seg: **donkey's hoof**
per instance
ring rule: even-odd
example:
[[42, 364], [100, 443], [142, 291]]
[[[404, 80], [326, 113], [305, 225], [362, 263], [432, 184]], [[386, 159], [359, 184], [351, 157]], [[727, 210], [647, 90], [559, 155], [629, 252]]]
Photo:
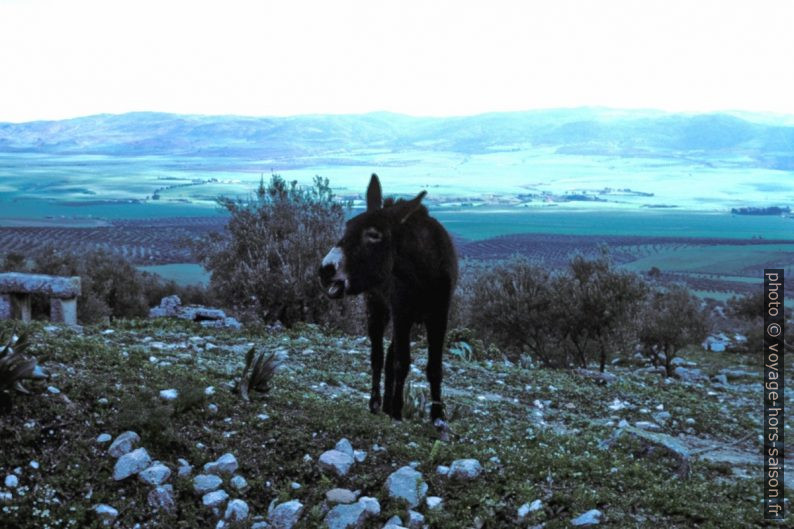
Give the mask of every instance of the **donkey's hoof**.
[[434, 422], [439, 420], [443, 421], [445, 417], [444, 411], [444, 407], [443, 403], [438, 402], [434, 402], [431, 404], [431, 408], [430, 412], [431, 418]]
[[375, 414], [379, 413], [379, 412], [381, 408], [381, 403], [380, 399], [371, 398], [369, 402], [369, 408], [371, 413]]

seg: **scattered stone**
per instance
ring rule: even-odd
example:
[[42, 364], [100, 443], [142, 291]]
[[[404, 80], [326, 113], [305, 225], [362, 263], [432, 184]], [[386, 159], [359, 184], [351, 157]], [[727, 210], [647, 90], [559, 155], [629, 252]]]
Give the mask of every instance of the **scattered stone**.
[[426, 498], [426, 504], [429, 510], [434, 510], [441, 509], [443, 501], [442, 497], [435, 496], [431, 496]]
[[327, 500], [329, 504], [350, 504], [356, 502], [356, 496], [353, 492], [348, 489], [339, 488], [335, 488], [327, 491], [325, 495]]
[[542, 507], [542, 502], [539, 498], [530, 503], [526, 503], [519, 507], [517, 513], [519, 519], [522, 520], [527, 517], [531, 513], [540, 510]]
[[226, 453], [216, 460], [216, 461], [205, 464], [203, 468], [205, 473], [223, 475], [231, 475], [238, 469], [238, 463], [234, 455], [230, 453]]
[[339, 477], [346, 476], [354, 462], [353, 456], [335, 449], [324, 452], [320, 457], [318, 462], [321, 469], [334, 472]]
[[295, 482], [293, 482], [290, 484], [290, 488], [293, 490], [298, 490], [302, 487], [299, 483]]
[[376, 498], [364, 496], [359, 499], [358, 502], [363, 505], [367, 513], [371, 516], [379, 516], [381, 512], [381, 508], [379, 502]]
[[236, 475], [230, 479], [230, 483], [231, 487], [238, 491], [242, 491], [247, 488], [248, 484], [244, 477], [240, 475]]
[[609, 409], [613, 411], [619, 411], [628, 407], [630, 405], [626, 402], [621, 401], [619, 398], [615, 398], [612, 403], [608, 406]]
[[198, 494], [205, 494], [209, 492], [217, 490], [221, 485], [223, 481], [221, 478], [215, 475], [206, 475], [202, 474], [196, 476], [193, 481], [193, 485], [194, 491]]
[[703, 373], [703, 371], [697, 368], [676, 367], [674, 371], [675, 376], [683, 381], [690, 382], [696, 382], [702, 380], [708, 380], [708, 376]]
[[263, 414], [258, 414], [257, 417], [260, 421], [266, 421], [270, 418], [268, 414], [262, 413]]
[[622, 434], [627, 433], [639, 438], [649, 443], [660, 447], [671, 453], [679, 462], [679, 467], [677, 474], [682, 477], [686, 477], [689, 472], [689, 460], [691, 455], [688, 449], [679, 439], [663, 433], [650, 432], [639, 428], [629, 426], [615, 430], [612, 437], [599, 443], [599, 448], [604, 449], [608, 449]]
[[366, 460], [367, 454], [367, 452], [363, 450], [354, 450], [353, 453], [353, 457], [356, 463], [362, 463]]
[[117, 510], [111, 506], [106, 504], [99, 504], [94, 507], [94, 511], [96, 512], [97, 516], [104, 526], [112, 526], [119, 514]]
[[112, 440], [112, 436], [111, 435], [106, 433], [101, 433], [96, 439], [96, 443], [100, 444], [104, 444], [111, 441]]
[[268, 520], [272, 529], [291, 529], [296, 524], [304, 509], [304, 505], [297, 500], [292, 500], [275, 506], [268, 516]]
[[624, 428], [630, 426], [629, 422], [625, 419], [621, 419], [618, 424], [619, 429], [620, 428]]
[[204, 393], [207, 396], [211, 396], [215, 394], [215, 390], [214, 386], [209, 386], [205, 388]]
[[59, 389], [56, 387], [52, 386], [48, 386], [47, 389], [47, 390], [50, 394], [57, 395], [61, 393], [60, 389]]
[[162, 485], [164, 483], [168, 480], [171, 474], [171, 470], [160, 462], [145, 469], [138, 474], [139, 479], [145, 483], [156, 486]]
[[33, 469], [35, 470], [39, 469], [40, 466], [38, 462], [34, 460], [33, 460], [29, 462], [29, 466]]
[[5, 503], [10, 503], [13, 499], [13, 495], [9, 492], [4, 491], [0, 491], [0, 504]]
[[119, 435], [112, 443], [108, 449], [108, 453], [113, 457], [118, 458], [130, 452], [140, 441], [140, 437], [136, 432], [130, 431], [126, 431]]
[[726, 386], [729, 384], [728, 380], [727, 375], [723, 374], [719, 374], [714, 377], [714, 382]]
[[249, 507], [247, 503], [240, 499], [232, 499], [227, 505], [226, 510], [224, 515], [224, 519], [234, 522], [240, 522], [246, 520], [249, 515]]
[[205, 507], [211, 508], [215, 508], [220, 507], [228, 500], [229, 496], [224, 490], [215, 490], [217, 491], [210, 492], [206, 494], [202, 497], [202, 502]]
[[604, 383], [608, 383], [613, 382], [617, 380], [617, 376], [613, 374], [606, 372], [602, 372], [578, 368], [573, 371], [580, 376], [588, 378]]
[[438, 465], [436, 469], [436, 474], [444, 476], [448, 476], [450, 471], [450, 467], [443, 465]]
[[147, 497], [147, 503], [152, 509], [169, 513], [174, 513], [176, 510], [176, 505], [174, 495], [173, 486], [171, 484], [158, 486], [150, 491]]
[[178, 389], [167, 389], [165, 390], [161, 390], [159, 394], [160, 398], [165, 401], [172, 401], [178, 398]]
[[335, 450], [339, 451], [348, 455], [353, 458], [354, 452], [352, 445], [348, 439], [344, 438], [337, 442], [335, 446]]
[[363, 525], [368, 515], [365, 505], [361, 503], [353, 504], [338, 504], [329, 511], [324, 520], [325, 524], [328, 529], [360, 529]]
[[4, 482], [6, 487], [10, 489], [16, 488], [17, 487], [19, 482], [17, 476], [12, 474], [8, 474], [5, 478]]
[[652, 415], [653, 419], [658, 423], [666, 423], [672, 419], [672, 415], [667, 411], [661, 411]]
[[481, 474], [483, 469], [479, 461], [475, 459], [460, 459], [452, 462], [449, 472], [449, 477], [454, 478], [468, 480], [476, 479]]
[[139, 448], [131, 452], [125, 454], [118, 459], [114, 468], [113, 479], [119, 481], [138, 473], [150, 466], [152, 462], [151, 458], [145, 448]]
[[396, 515], [394, 515], [386, 521], [384, 528], [385, 529], [389, 526], [402, 526], [402, 521], [400, 517]]
[[409, 466], [404, 466], [394, 472], [387, 478], [386, 485], [390, 499], [391, 498], [405, 501], [409, 507], [414, 507], [418, 506], [426, 495], [429, 486], [422, 479], [422, 474]]
[[192, 472], [192, 467], [187, 460], [180, 458], [178, 460], [178, 464], [177, 475], [180, 477], [188, 477]]
[[635, 427], [645, 430], [652, 431], [659, 431], [662, 429], [659, 425], [649, 421], [639, 421], [635, 423]]
[[425, 517], [420, 513], [416, 511], [412, 510], [408, 510], [408, 525], [409, 529], [419, 529], [423, 527], [425, 521]]
[[219, 409], [217, 405], [213, 403], [209, 403], [207, 406], [207, 410], [211, 413], [216, 414], [218, 413]]
[[599, 525], [603, 517], [603, 513], [597, 509], [593, 509], [586, 512], [571, 521], [571, 525], [576, 526], [582, 526]]

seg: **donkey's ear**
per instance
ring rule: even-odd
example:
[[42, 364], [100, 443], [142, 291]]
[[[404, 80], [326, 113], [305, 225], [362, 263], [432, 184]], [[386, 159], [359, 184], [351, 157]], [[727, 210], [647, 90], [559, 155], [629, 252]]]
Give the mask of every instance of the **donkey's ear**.
[[377, 175], [373, 173], [368, 187], [366, 197], [367, 211], [372, 211], [381, 209], [382, 205], [382, 192], [380, 183]]
[[399, 223], [401, 224], [405, 222], [416, 212], [422, 207], [421, 201], [427, 193], [426, 191], [421, 191], [416, 197], [402, 204], [399, 209], [398, 215]]

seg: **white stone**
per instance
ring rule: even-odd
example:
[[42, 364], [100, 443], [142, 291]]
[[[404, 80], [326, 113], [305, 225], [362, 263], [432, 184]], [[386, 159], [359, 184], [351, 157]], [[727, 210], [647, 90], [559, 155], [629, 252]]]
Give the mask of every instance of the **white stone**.
[[99, 444], [104, 444], [111, 441], [112, 439], [111, 435], [106, 433], [102, 433], [96, 438], [96, 442]]
[[388, 492], [390, 498], [405, 501], [410, 507], [414, 507], [418, 506], [427, 493], [428, 486], [422, 479], [422, 474], [409, 466], [404, 466], [391, 474], [387, 479], [386, 485]]
[[475, 479], [482, 473], [483, 469], [478, 460], [474, 459], [460, 459], [452, 462], [449, 473], [449, 477], [467, 480]]
[[202, 497], [202, 502], [205, 507], [212, 508], [220, 507], [228, 500], [229, 496], [224, 490], [215, 490], [217, 491], [210, 492], [206, 494]]
[[299, 500], [293, 500], [276, 505], [268, 516], [268, 520], [272, 529], [292, 529], [299, 519], [304, 509], [304, 505]]
[[210, 396], [214, 395], [216, 391], [214, 387], [215, 386], [209, 386], [205, 388], [204, 393], [206, 396]]
[[600, 510], [596, 509], [591, 510], [586, 512], [571, 521], [571, 525], [576, 526], [583, 526], [596, 525], [600, 524], [603, 514]]
[[355, 462], [359, 463], [363, 463], [366, 459], [367, 455], [367, 452], [363, 450], [354, 450], [353, 455]]
[[215, 475], [202, 475], [204, 474], [195, 476], [193, 483], [194, 491], [198, 494], [204, 494], [218, 489], [224, 481], [221, 478]]
[[176, 511], [176, 503], [174, 497], [173, 486], [169, 484], [156, 487], [150, 491], [147, 497], [147, 502], [150, 507], [158, 511], [162, 511], [172, 513]]
[[438, 475], [447, 476], [449, 475], [450, 468], [448, 466], [442, 465], [438, 465], [436, 469], [436, 472]]
[[216, 460], [216, 461], [208, 463], [204, 465], [204, 471], [209, 474], [226, 475], [231, 475], [238, 469], [238, 463], [234, 455], [230, 453], [226, 453]]
[[230, 483], [231, 487], [238, 491], [244, 490], [247, 486], [247, 482], [243, 476], [239, 475], [235, 475], [235, 476], [231, 478]]
[[106, 504], [99, 504], [94, 507], [94, 510], [99, 518], [103, 525], [108, 526], [112, 526], [119, 514], [117, 510], [111, 506]]
[[147, 451], [143, 448], [139, 448], [120, 457], [116, 463], [113, 474], [113, 479], [117, 481], [121, 480], [138, 473], [150, 466], [152, 461]]
[[165, 401], [172, 401], [178, 398], [178, 389], [166, 389], [160, 391], [159, 394], [160, 398]]
[[352, 457], [354, 456], [354, 451], [352, 445], [348, 439], [344, 438], [337, 442], [335, 446], [335, 450], [342, 452]]
[[443, 501], [442, 497], [435, 496], [431, 496], [426, 498], [426, 504], [429, 510], [436, 510], [441, 509]]
[[232, 499], [227, 505], [226, 510], [224, 515], [224, 519], [234, 522], [238, 522], [246, 520], [249, 515], [249, 507], [247, 503], [240, 499]]
[[6, 487], [10, 489], [16, 488], [18, 485], [19, 481], [16, 475], [10, 474], [5, 477], [5, 478], [4, 482]]
[[412, 510], [408, 510], [408, 527], [411, 529], [420, 529], [424, 526], [425, 519], [424, 515], [416, 511]]
[[381, 512], [381, 507], [378, 500], [373, 497], [364, 496], [358, 499], [358, 503], [362, 504], [369, 516], [379, 516]]
[[323, 453], [320, 457], [318, 463], [321, 469], [334, 472], [336, 475], [341, 477], [347, 475], [354, 462], [353, 456], [337, 450], [330, 450]]
[[108, 449], [108, 453], [113, 457], [118, 458], [130, 452], [140, 441], [140, 437], [136, 432], [130, 431], [126, 431], [119, 435], [112, 443]]
[[148, 484], [156, 486], [161, 485], [167, 481], [171, 474], [171, 470], [166, 466], [160, 463], [158, 463], [147, 468], [140, 472], [138, 476], [141, 481]]

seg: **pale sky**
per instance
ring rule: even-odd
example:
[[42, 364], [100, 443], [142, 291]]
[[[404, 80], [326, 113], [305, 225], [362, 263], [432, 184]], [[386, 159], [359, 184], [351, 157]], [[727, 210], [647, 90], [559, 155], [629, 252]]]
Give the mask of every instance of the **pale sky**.
[[721, 110], [763, 111], [794, 115], [794, 0], [687, 0], [592, 0], [382, 1], [302, 0], [254, 1], [0, 0], [0, 121], [25, 121], [144, 110], [206, 114], [283, 115], [314, 113], [357, 113], [382, 110], [419, 115], [450, 115], [557, 107], [600, 106], [694, 112]]

